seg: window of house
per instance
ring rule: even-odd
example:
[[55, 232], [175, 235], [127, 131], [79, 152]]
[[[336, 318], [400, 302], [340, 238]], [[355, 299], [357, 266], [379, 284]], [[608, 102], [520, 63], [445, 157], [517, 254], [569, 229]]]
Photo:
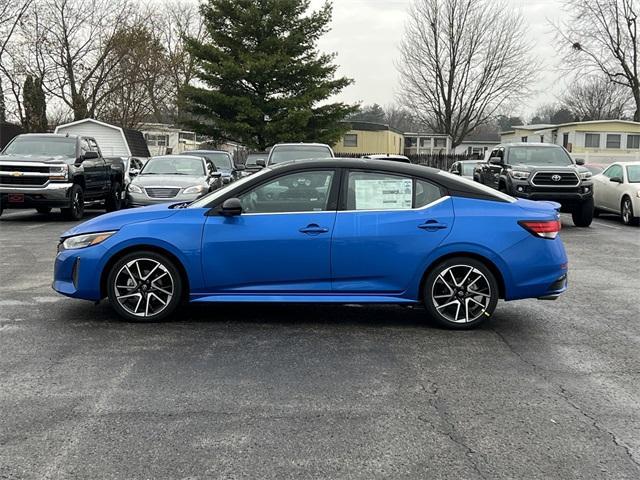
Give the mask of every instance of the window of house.
[[590, 148], [599, 148], [600, 144], [600, 134], [588, 133], [586, 134], [585, 135], [585, 147]]
[[606, 141], [606, 148], [609, 149], [619, 149], [621, 146], [621, 135], [619, 134], [607, 134]]
[[191, 141], [195, 142], [196, 140], [196, 134], [192, 132], [179, 132], [178, 137], [179, 135], [179, 140], [187, 141]]
[[334, 171], [304, 171], [282, 176], [258, 187], [240, 196], [243, 212], [250, 213], [280, 213], [325, 211], [327, 207]]
[[521, 136], [521, 142], [522, 142], [526, 143], [528, 139], [528, 137], [527, 136], [523, 136], [522, 138]]
[[169, 136], [165, 134], [145, 134], [145, 139], [148, 146], [167, 146], [169, 142]]
[[405, 137], [405, 148], [417, 147], [417, 137]]
[[435, 141], [435, 145], [433, 145], [437, 148], [446, 148], [446, 138], [436, 138]]
[[358, 137], [357, 134], [345, 134], [343, 139], [343, 143], [345, 147], [355, 147], [359, 146], [357, 141]]
[[627, 135], [627, 149], [636, 149], [640, 148], [640, 135], [633, 135], [629, 134], [631, 135]]
[[431, 146], [431, 137], [422, 137], [420, 140], [420, 147], [423, 148], [430, 148]]

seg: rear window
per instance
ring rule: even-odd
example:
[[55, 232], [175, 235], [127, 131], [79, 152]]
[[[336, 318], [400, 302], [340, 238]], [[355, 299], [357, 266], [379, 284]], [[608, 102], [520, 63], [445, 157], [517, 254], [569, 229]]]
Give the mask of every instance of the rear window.
[[292, 146], [278, 146], [274, 147], [269, 160], [269, 164], [271, 165], [288, 161], [310, 159], [319, 159], [332, 157], [331, 151], [328, 147], [319, 145], [317, 146], [310, 145], [304, 146], [290, 145]]

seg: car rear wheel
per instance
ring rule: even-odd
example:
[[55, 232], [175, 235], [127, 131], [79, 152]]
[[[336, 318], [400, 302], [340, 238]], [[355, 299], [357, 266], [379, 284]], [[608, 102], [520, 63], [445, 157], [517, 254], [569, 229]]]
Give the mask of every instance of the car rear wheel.
[[442, 326], [453, 329], [469, 329], [477, 327], [490, 317], [495, 309], [499, 296], [498, 284], [494, 275], [482, 262], [474, 259], [462, 257], [454, 257], [439, 264], [430, 271], [424, 283], [423, 297], [425, 306], [431, 317]]
[[625, 225], [629, 225], [638, 226], [640, 223], [640, 217], [634, 216], [633, 206], [630, 197], [624, 197], [621, 206], [621, 212], [622, 220]]
[[592, 197], [586, 201], [578, 205], [572, 212], [572, 219], [575, 226], [580, 227], [588, 227], [592, 222], [594, 215], [594, 201]]
[[84, 212], [84, 195], [82, 187], [80, 185], [74, 184], [70, 191], [69, 198], [69, 207], [61, 209], [63, 217], [67, 220], [79, 220], [83, 218]]
[[143, 251], [126, 255], [114, 264], [109, 273], [107, 281], [107, 292], [110, 303], [119, 315], [128, 320], [139, 322], [146, 322], [162, 320], [172, 314], [180, 302], [182, 294], [182, 280], [179, 272], [173, 262], [163, 255], [152, 252]]

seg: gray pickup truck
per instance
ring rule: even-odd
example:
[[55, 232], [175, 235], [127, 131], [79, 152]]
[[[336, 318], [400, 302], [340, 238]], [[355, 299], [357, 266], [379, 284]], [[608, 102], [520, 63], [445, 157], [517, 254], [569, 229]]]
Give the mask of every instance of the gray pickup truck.
[[50, 134], [24, 134], [14, 138], [0, 154], [0, 215], [3, 209], [17, 209], [34, 208], [40, 213], [47, 214], [54, 208], [60, 208], [64, 217], [69, 220], [78, 220], [83, 217], [85, 205], [103, 204], [107, 211], [114, 211], [121, 208], [123, 193], [124, 165], [120, 159], [104, 159], [95, 139], [81, 136]]

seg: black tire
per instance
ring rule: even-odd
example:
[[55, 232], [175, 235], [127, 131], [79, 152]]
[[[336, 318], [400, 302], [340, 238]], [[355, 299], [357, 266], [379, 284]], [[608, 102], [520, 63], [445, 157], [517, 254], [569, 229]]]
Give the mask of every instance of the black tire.
[[428, 313], [438, 324], [446, 328], [460, 330], [476, 328], [490, 318], [496, 307], [499, 297], [499, 285], [491, 270], [483, 263], [475, 259], [464, 257], [453, 257], [438, 264], [430, 270], [424, 282], [423, 291], [423, 302]]
[[506, 184], [507, 183], [501, 182], [500, 181], [498, 190], [503, 193], [508, 194], [508, 190]]
[[[163, 320], [172, 314], [181, 301], [183, 288], [183, 282], [179, 271], [175, 264], [165, 256], [151, 251], [141, 251], [127, 254], [112, 266], [107, 278], [107, 294], [110, 304], [121, 317], [129, 321], [140, 322], [153, 322]], [[129, 282], [129, 271], [134, 276], [133, 280]], [[138, 274], [137, 265], [140, 265], [140, 270], [142, 277]], [[158, 283], [154, 283], [153, 277], [158, 278]], [[161, 265], [154, 269], [156, 264]], [[163, 305], [162, 300], [167, 300]], [[165, 293], [170, 292], [170, 296]]]
[[586, 201], [577, 206], [572, 212], [572, 216], [573, 222], [576, 227], [589, 227], [592, 222], [594, 215], [594, 203], [593, 196]]
[[625, 225], [636, 226], [640, 225], [640, 217], [636, 216], [636, 212], [633, 211], [633, 205], [631, 200], [628, 196], [624, 196], [622, 200], [621, 205], [621, 214], [622, 220]]
[[48, 214], [51, 212], [52, 208], [50, 207], [37, 207], [36, 210], [39, 214]]
[[105, 208], [106, 212], [110, 212], [120, 210], [122, 207], [122, 185], [118, 182], [113, 182], [111, 188], [111, 189], [105, 202]]
[[69, 193], [69, 207], [61, 209], [62, 215], [64, 219], [69, 220], [77, 221], [82, 219], [84, 215], [84, 193], [82, 188], [80, 185], [74, 184]]

